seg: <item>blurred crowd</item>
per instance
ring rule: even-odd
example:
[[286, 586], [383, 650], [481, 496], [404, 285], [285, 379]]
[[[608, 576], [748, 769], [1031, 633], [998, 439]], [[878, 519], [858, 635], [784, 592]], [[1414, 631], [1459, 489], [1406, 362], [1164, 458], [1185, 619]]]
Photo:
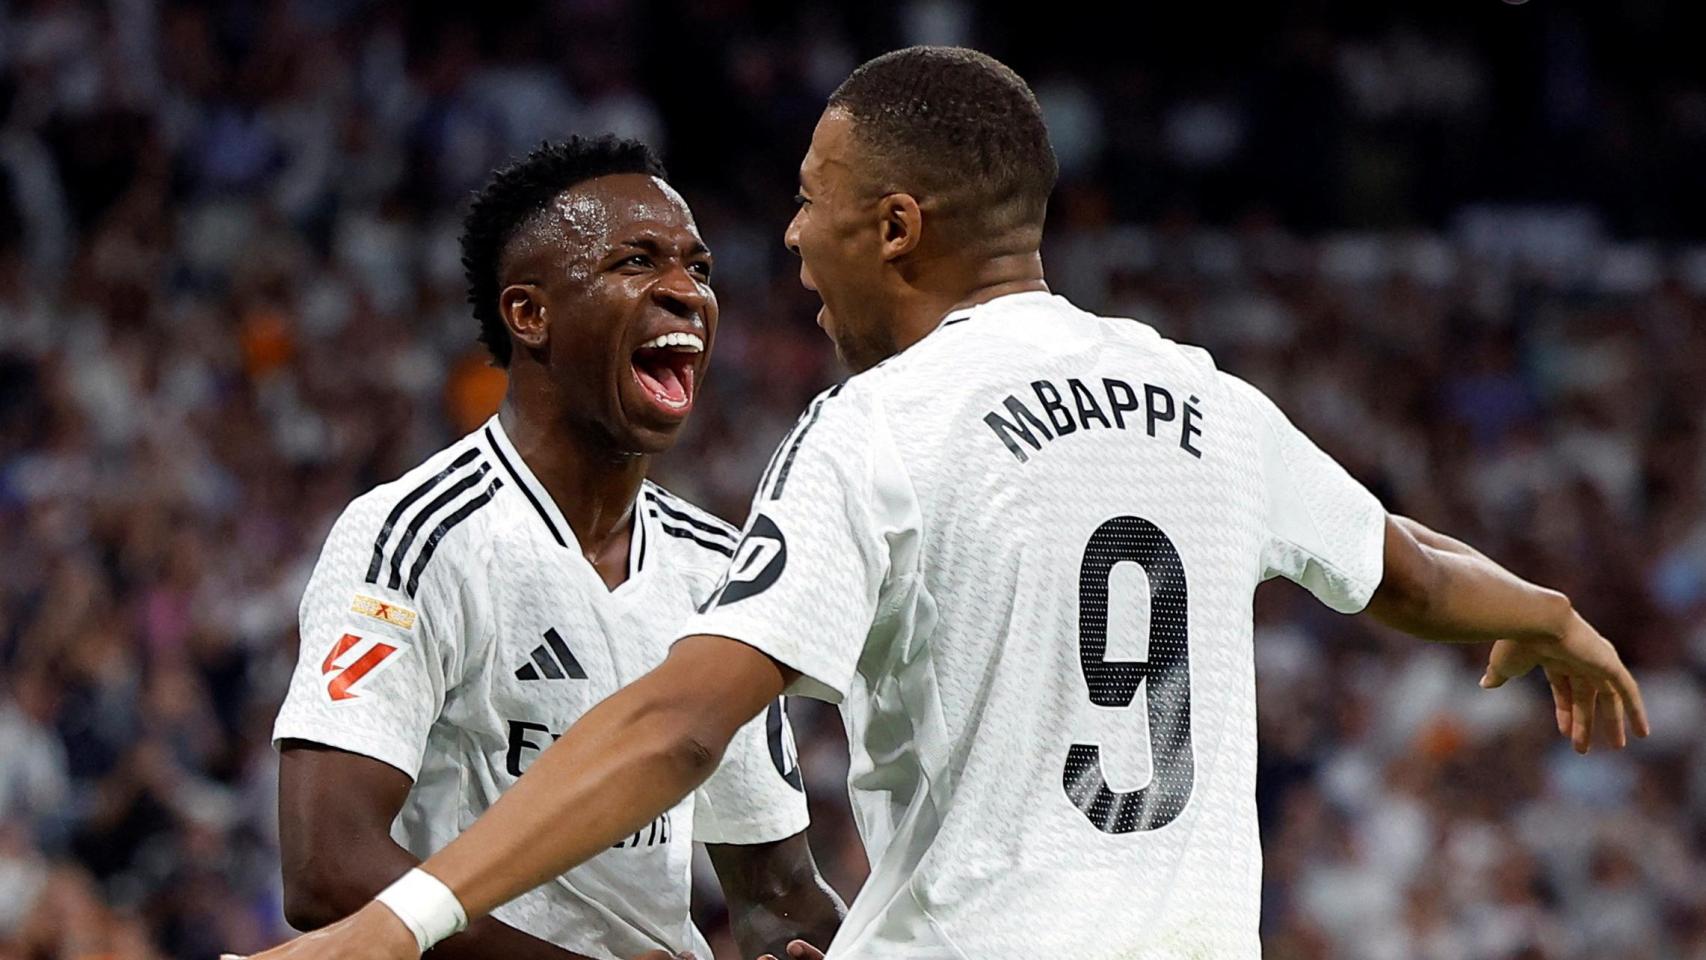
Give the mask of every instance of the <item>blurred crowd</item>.
[[[1481, 650], [1426, 646], [1329, 613], [1287, 586], [1264, 587], [1257, 606], [1267, 953], [1271, 960], [1698, 960], [1706, 957], [1706, 493], [1706, 251], [1685, 238], [1706, 219], [1706, 84], [1675, 59], [1688, 35], [1654, 2], [1587, 14], [1492, 2], [1444, 28], [1419, 3], [1351, 14], [1311, 5], [1218, 33], [1205, 24], [1066, 23], [945, 0], [860, 5], [577, 1], [541, 7], [486, 2], [478, 22], [415, 4], [302, 0], [233, 4], [16, 0], [0, 7], [0, 960], [207, 958], [282, 938], [270, 724], [296, 653], [296, 603], [325, 531], [347, 500], [393, 477], [486, 416], [503, 386], [475, 343], [456, 246], [461, 200], [500, 162], [548, 136], [609, 131], [645, 138], [664, 151], [716, 254], [723, 318], [709, 387], [685, 441], [658, 466], [663, 483], [738, 522], [767, 455], [808, 398], [839, 375], [780, 239], [798, 160], [825, 95], [864, 56], [910, 42], [973, 42], [1011, 59], [1044, 100], [1064, 170], [1045, 253], [1052, 285], [1085, 307], [1150, 323], [1258, 384], [1394, 508], [1462, 537], [1532, 578], [1563, 589], [1624, 649], [1643, 682], [1657, 733], [1628, 752], [1575, 757], [1555, 735], [1539, 682], [1491, 694], [1476, 689]], [[795, 712], [824, 872], [850, 897], [866, 870], [846, 813], [844, 748], [833, 711], [800, 703]], [[699, 909], [711, 931], [723, 927], [715, 883], [706, 876]]]

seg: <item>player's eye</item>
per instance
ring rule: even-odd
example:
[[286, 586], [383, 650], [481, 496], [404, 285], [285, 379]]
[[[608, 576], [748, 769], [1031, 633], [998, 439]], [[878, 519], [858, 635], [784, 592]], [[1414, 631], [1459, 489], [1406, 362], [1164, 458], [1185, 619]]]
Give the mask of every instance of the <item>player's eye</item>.
[[810, 203], [810, 199], [803, 194], [804, 193], [797, 192], [792, 199], [797, 207], [802, 207]]
[[617, 265], [623, 267], [632, 266], [644, 269], [652, 267], [652, 260], [647, 254], [636, 254], [623, 260]]
[[712, 271], [712, 267], [710, 263], [705, 261], [697, 261], [689, 264], [689, 270], [693, 271], [701, 279], [708, 282], [711, 276]]

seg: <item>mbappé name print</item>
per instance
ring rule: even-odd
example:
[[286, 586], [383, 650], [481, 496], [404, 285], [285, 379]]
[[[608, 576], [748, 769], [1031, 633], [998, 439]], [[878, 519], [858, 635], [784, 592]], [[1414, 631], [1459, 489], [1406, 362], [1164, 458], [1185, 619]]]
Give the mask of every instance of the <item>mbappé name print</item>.
[[1078, 432], [1097, 428], [1122, 431], [1141, 427], [1149, 437], [1175, 439], [1180, 450], [1200, 459], [1203, 454], [1198, 444], [1203, 416], [1198, 396], [1191, 395], [1181, 401], [1167, 388], [1153, 384], [1134, 385], [1121, 379], [1105, 378], [1088, 383], [1078, 378], [1067, 378], [1062, 386], [1049, 380], [1037, 380], [1007, 396], [983, 417], [983, 421], [1020, 463], [1028, 462], [1029, 451], [1040, 451], [1045, 443]]

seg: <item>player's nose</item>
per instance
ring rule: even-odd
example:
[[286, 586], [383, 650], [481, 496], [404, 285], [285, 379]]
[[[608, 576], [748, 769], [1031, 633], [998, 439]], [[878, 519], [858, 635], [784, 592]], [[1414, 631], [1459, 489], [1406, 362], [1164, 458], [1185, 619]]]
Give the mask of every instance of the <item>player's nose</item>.
[[799, 235], [799, 215], [798, 212], [785, 228], [784, 241], [786, 248], [796, 255], [800, 256]]
[[710, 299], [709, 287], [691, 274], [680, 264], [660, 278], [652, 287], [651, 294], [654, 301], [659, 303], [679, 315], [693, 315], [700, 320]]

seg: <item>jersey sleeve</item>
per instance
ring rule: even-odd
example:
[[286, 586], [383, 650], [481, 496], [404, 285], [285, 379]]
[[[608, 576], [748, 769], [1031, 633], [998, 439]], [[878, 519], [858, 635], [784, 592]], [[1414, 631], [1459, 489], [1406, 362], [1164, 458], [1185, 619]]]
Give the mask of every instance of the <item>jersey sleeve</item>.
[[1265, 494], [1264, 541], [1262, 551], [1263, 579], [1280, 575], [1303, 586], [1324, 604], [1341, 613], [1355, 613], [1366, 607], [1382, 577], [1386, 512], [1374, 495], [1291, 423], [1273, 402], [1252, 385], [1228, 377], [1254, 414]]
[[693, 835], [697, 842], [727, 844], [757, 844], [789, 838], [807, 829], [810, 819], [802, 775], [798, 765], [796, 742], [787, 714], [785, 697], [776, 699], [767, 710], [741, 728], [730, 743], [717, 770], [697, 790], [694, 806]]
[[464, 627], [462, 606], [444, 596], [435, 578], [426, 579], [412, 599], [402, 590], [389, 588], [383, 575], [369, 582], [378, 519], [368, 517], [359, 500], [340, 518], [327, 539], [299, 606], [299, 657], [272, 732], [275, 745], [289, 739], [305, 740], [378, 759], [414, 778], [420, 769], [429, 733], [460, 668], [457, 641]]
[[847, 693], [875, 618], [888, 565], [887, 541], [893, 533], [877, 518], [879, 493], [873, 487], [874, 432], [880, 428], [855, 398], [837, 388], [818, 397], [774, 455], [758, 488], [744, 533], [721, 583], [701, 613], [687, 622], [681, 635], [709, 634], [729, 637], [751, 645], [802, 675], [789, 691], [838, 703]]

